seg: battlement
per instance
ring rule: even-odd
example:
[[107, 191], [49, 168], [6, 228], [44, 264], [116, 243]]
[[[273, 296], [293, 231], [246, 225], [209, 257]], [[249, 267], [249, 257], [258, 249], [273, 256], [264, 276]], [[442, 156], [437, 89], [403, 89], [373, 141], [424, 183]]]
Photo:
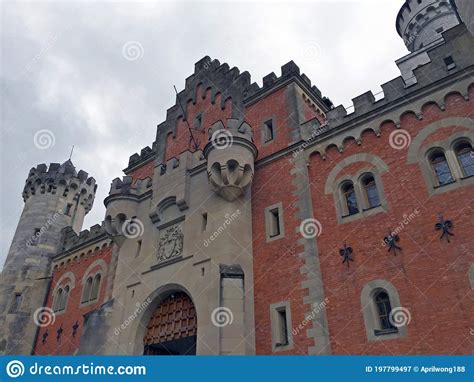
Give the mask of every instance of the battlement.
[[[466, 30], [465, 26], [461, 24], [443, 33], [445, 43], [434, 47], [427, 51], [430, 62], [413, 70], [417, 81], [408, 87], [401, 76], [381, 85], [384, 97], [376, 101], [373, 93], [369, 91], [357, 96], [352, 99], [354, 108], [353, 112], [348, 114], [346, 109], [342, 104], [327, 112], [327, 125], [325, 129], [321, 130], [321, 134], [334, 129], [349, 122], [369, 115], [374, 112], [388, 107], [394, 102], [402, 100], [406, 97], [435, 82], [453, 74], [463, 71], [474, 64], [474, 60], [468, 55], [464, 54], [461, 46], [471, 52], [474, 48], [474, 40]], [[446, 60], [448, 53], [453, 62], [450, 66]]]
[[91, 209], [97, 186], [94, 177], [89, 177], [87, 172], [81, 170], [77, 173], [73, 163], [69, 160], [62, 164], [56, 163], [51, 163], [49, 167], [45, 164], [41, 164], [31, 169], [25, 183], [22, 195], [25, 202], [30, 197], [38, 193], [44, 194], [47, 193], [55, 194], [61, 192], [63, 196], [67, 197], [70, 192], [74, 192], [76, 195], [80, 195], [82, 200], [86, 200], [90, 205], [85, 206], [87, 211]]
[[330, 109], [332, 103], [327, 97], [323, 97], [321, 91], [314, 85], [312, 85], [311, 81], [307, 75], [301, 74], [299, 66], [293, 61], [289, 61], [289, 62], [281, 66], [281, 76], [279, 77], [273, 72], [270, 73], [264, 76], [262, 80], [262, 87], [260, 87], [256, 84], [253, 84], [253, 91], [247, 95], [244, 101], [247, 105], [252, 103], [264, 96], [270, 91], [278, 87], [283, 84], [292, 77], [294, 77], [298, 79], [314, 102], [325, 112]]
[[137, 180], [134, 184], [132, 176], [123, 176], [122, 179], [117, 177], [112, 181], [109, 193], [109, 197], [113, 195], [139, 195], [148, 190], [152, 185], [152, 179], [148, 178]]
[[103, 222], [102, 224], [96, 224], [87, 230], [83, 230], [78, 234], [69, 226], [63, 228], [61, 232], [62, 238], [58, 255], [60, 256], [66, 252], [74, 250], [80, 248], [80, 247], [102, 239], [107, 237], [107, 236]]
[[129, 171], [133, 168], [145, 162], [154, 158], [155, 154], [156, 154], [155, 145], [151, 147], [147, 146], [141, 149], [140, 154], [136, 153], [130, 156], [128, 164], [128, 166], [124, 171], [124, 172], [128, 172]]

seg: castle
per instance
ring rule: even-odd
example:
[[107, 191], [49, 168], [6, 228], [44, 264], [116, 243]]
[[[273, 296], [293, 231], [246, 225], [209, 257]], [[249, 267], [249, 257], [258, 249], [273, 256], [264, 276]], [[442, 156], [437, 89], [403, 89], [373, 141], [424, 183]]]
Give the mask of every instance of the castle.
[[383, 96], [376, 99], [370, 91], [353, 98], [353, 111], [333, 104], [292, 61], [282, 66], [280, 77], [273, 72], [264, 77], [262, 86], [252, 83], [249, 74], [206, 57], [199, 61], [163, 122], [158, 125], [155, 143], [131, 156], [123, 178], [112, 180], [104, 222], [82, 231], [84, 217], [92, 207], [97, 186], [95, 180], [68, 160], [62, 164], [38, 165], [29, 172], [23, 192], [24, 207], [0, 280], [0, 352], [4, 354], [395, 354], [471, 354], [474, 283], [473, 247], [474, 135], [474, 44], [472, 14], [469, 1], [406, 0], [396, 19], [396, 28], [411, 53], [397, 61], [402, 75], [382, 85]]

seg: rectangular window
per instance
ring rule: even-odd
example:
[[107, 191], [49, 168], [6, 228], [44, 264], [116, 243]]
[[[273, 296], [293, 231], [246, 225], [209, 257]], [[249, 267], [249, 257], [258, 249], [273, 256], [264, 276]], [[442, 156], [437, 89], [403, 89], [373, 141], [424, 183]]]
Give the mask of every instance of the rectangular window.
[[282, 203], [277, 203], [277, 204], [270, 206], [265, 209], [265, 220], [267, 241], [269, 241], [281, 238], [284, 236], [283, 217]]
[[202, 232], [206, 231], [208, 221], [208, 217], [207, 213], [203, 213], [202, 215], [202, 219], [201, 230]]
[[274, 209], [269, 211], [270, 213], [270, 237], [274, 237], [280, 235], [280, 229], [279, 212], [278, 207]]
[[293, 346], [291, 316], [291, 312], [289, 300], [277, 303], [270, 305], [270, 311], [272, 343], [272, 350], [275, 352], [283, 350], [288, 350]]
[[193, 127], [195, 129], [201, 129], [202, 125], [202, 113], [201, 113], [197, 115], [196, 116], [194, 120]]
[[447, 56], [449, 57], [444, 58], [444, 61], [446, 66], [448, 70], [450, 70], [456, 67], [456, 65], [452, 57], [451, 56]]
[[22, 298], [22, 294], [20, 293], [15, 293], [15, 294], [12, 299], [10, 306], [9, 313], [14, 313], [18, 312], [20, 307]]
[[270, 141], [274, 139], [274, 132], [273, 121], [271, 120], [269, 120], [265, 122], [264, 123], [263, 127], [264, 131], [264, 141], [265, 143]]
[[282, 307], [277, 309], [278, 324], [279, 340], [276, 344], [277, 347], [284, 346], [288, 345], [288, 328], [287, 319], [286, 308]]
[[142, 240], [138, 240], [137, 243], [137, 249], [135, 255], [135, 257], [138, 257], [140, 255], [142, 244]]
[[71, 213], [72, 205], [73, 204], [69, 203], [66, 205], [65, 212], [64, 211], [65, 215], [71, 216]]

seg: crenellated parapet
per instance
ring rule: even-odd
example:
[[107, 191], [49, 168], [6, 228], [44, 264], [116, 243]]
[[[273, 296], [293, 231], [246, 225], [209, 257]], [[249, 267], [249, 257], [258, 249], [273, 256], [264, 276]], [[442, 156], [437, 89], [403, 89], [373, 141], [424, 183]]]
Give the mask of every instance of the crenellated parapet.
[[141, 149], [140, 153], [135, 153], [129, 157], [128, 167], [124, 170], [127, 173], [133, 169], [155, 158], [156, 152], [156, 144], [152, 144], [154, 145], [151, 147], [147, 146]]
[[97, 187], [94, 177], [89, 177], [87, 172], [81, 170], [77, 173], [73, 163], [69, 160], [62, 164], [56, 163], [51, 163], [48, 168], [45, 163], [31, 169], [25, 184], [22, 195], [25, 202], [31, 197], [38, 194], [59, 194], [74, 201], [84, 207], [86, 214], [92, 207]]
[[77, 249], [95, 242], [101, 240], [105, 239], [107, 235], [104, 224], [96, 224], [88, 230], [83, 230], [78, 234], [70, 227], [66, 227], [61, 231], [62, 241], [58, 253], [60, 255], [67, 252], [71, 252], [77, 250]]

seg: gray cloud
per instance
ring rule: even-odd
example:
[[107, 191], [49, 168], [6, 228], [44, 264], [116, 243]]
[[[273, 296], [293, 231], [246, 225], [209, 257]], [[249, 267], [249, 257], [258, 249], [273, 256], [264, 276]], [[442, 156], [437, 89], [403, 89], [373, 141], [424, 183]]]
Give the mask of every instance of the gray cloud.
[[[2, 3], [1, 52], [1, 180], [1, 265], [4, 261], [23, 206], [21, 192], [29, 169], [39, 163], [61, 162], [67, 159], [72, 145], [76, 146], [73, 160], [77, 167], [96, 177], [99, 187], [94, 208], [85, 220], [84, 229], [101, 221], [105, 211], [102, 201], [107, 195], [110, 182], [127, 165], [129, 155], [154, 142], [157, 124], [164, 120], [166, 111], [174, 102], [173, 83], [180, 89], [184, 86], [184, 79], [192, 73], [194, 62], [207, 55], [251, 73], [253, 81], [260, 83], [262, 77], [272, 71], [279, 75], [281, 65], [292, 59], [334, 103], [349, 106], [353, 97], [368, 90], [379, 93], [381, 84], [399, 75], [394, 60], [408, 53], [395, 30], [395, 16], [403, 1], [324, 1], [326, 2], [278, 3], [225, 2], [131, 3], [102, 2]], [[54, 133], [55, 146], [45, 150], [38, 150], [33, 143], [33, 136], [39, 129], [49, 129]], [[123, 58], [123, 45], [130, 41], [138, 41], [143, 48], [141, 58], [132, 61]]]

